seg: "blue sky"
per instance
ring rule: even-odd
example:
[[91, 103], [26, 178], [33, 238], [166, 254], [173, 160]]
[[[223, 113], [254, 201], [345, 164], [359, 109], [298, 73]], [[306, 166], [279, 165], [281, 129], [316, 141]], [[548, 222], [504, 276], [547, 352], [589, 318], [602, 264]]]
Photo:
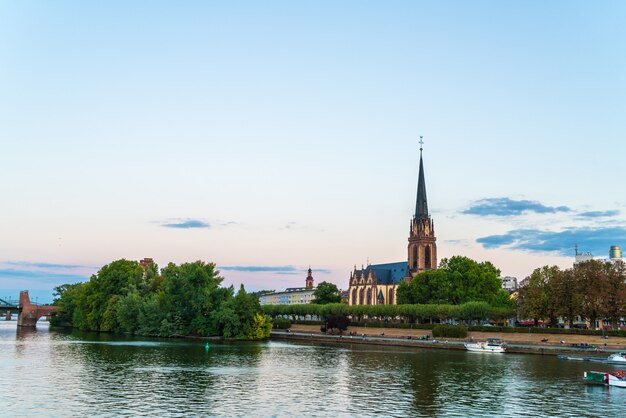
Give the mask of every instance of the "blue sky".
[[523, 277], [544, 264], [571, 265], [574, 244], [601, 257], [611, 244], [626, 246], [626, 202], [620, 189], [623, 176], [626, 88], [626, 4], [617, 1], [483, 2], [442, 1], [342, 2], [56, 2], [0, 2], [0, 188], [3, 198], [0, 213], [0, 298], [26, 288], [49, 300], [53, 285], [87, 278], [112, 259], [153, 257], [160, 265], [201, 259], [218, 263], [227, 283], [243, 283], [251, 290], [303, 285], [309, 264], [317, 281], [328, 280], [346, 289], [349, 270], [355, 265], [405, 260], [409, 221], [415, 204], [419, 134], [424, 136], [424, 157], [429, 207], [435, 222], [440, 258], [459, 254], [495, 263], [505, 274]]

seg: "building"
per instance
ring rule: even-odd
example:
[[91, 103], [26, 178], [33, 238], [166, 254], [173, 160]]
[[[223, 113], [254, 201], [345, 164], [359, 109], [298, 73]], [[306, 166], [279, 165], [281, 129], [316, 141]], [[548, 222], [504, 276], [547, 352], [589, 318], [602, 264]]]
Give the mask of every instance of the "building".
[[315, 298], [314, 295], [315, 288], [313, 287], [314, 281], [311, 268], [309, 267], [307, 276], [305, 280], [305, 287], [288, 288], [281, 292], [277, 292], [267, 293], [259, 295], [259, 300], [261, 305], [280, 305], [303, 304], [308, 304]]
[[[422, 154], [422, 145], [420, 151], [419, 171], [415, 212], [410, 222], [407, 252], [407, 260], [385, 264], [369, 265], [358, 270], [355, 265], [349, 279], [348, 300], [349, 305], [360, 305], [397, 304], [396, 295], [398, 285], [403, 281], [410, 281], [412, 277], [421, 272], [437, 268], [437, 250], [434, 223], [429, 214], [428, 210], [423, 163]], [[424, 143], [420, 139], [420, 146]]]
[[518, 287], [517, 277], [507, 276], [499, 278], [502, 282], [502, 288], [506, 290], [510, 293], [514, 292]]
[[[599, 261], [611, 262], [614, 263], [622, 260], [622, 254], [621, 249], [619, 245], [611, 245], [609, 251], [609, 257], [605, 259], [601, 258], [598, 258]], [[591, 252], [583, 253], [578, 253], [578, 247], [576, 244], [575, 249], [575, 255], [574, 266], [578, 265], [577, 264], [595, 259]]]

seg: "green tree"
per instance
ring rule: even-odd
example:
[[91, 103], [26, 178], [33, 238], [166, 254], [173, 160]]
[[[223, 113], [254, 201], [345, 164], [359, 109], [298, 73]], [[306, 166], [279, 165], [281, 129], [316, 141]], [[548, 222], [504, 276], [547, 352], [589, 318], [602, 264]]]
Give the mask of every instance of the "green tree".
[[584, 296], [584, 290], [581, 285], [580, 277], [574, 273], [574, 269], [567, 269], [553, 275], [549, 284], [552, 294], [552, 298], [551, 302], [554, 306], [555, 310], [555, 314], [560, 316], [567, 320], [571, 328], [577, 316], [582, 315], [582, 308]]
[[117, 310], [117, 322], [119, 325], [119, 330], [123, 332], [134, 334], [136, 332], [139, 325], [139, 315], [142, 305], [142, 299], [138, 292], [130, 292], [125, 296], [119, 299]]
[[589, 321], [592, 327], [595, 327], [596, 321], [601, 318], [606, 314], [606, 309], [605, 301], [608, 295], [608, 281], [607, 272], [603, 262], [596, 260], [591, 260], [576, 265], [574, 269], [574, 274], [581, 285], [583, 290], [582, 313]]
[[165, 281], [164, 286], [164, 296], [165, 308], [169, 314], [168, 321], [176, 323], [180, 326], [180, 332], [184, 335], [206, 335], [209, 315], [215, 308], [216, 302], [214, 298], [216, 290], [223, 279], [219, 276], [219, 272], [215, 268], [215, 264], [198, 261], [191, 263], [184, 263], [178, 266], [170, 262], [162, 271], [162, 275]]
[[310, 302], [316, 304], [324, 304], [337, 303], [341, 302], [341, 297], [339, 294], [339, 290], [335, 284], [322, 281], [324, 282], [319, 283], [317, 287], [314, 292], [315, 299]]
[[499, 278], [499, 270], [489, 262], [479, 263], [466, 257], [456, 256], [447, 259], [442, 259], [439, 269], [422, 272], [413, 277], [409, 284], [399, 284], [397, 296], [398, 304], [450, 304], [457, 305], [472, 301], [495, 302], [501, 302], [502, 297], [501, 290], [501, 282]]
[[520, 315], [527, 318], [532, 318], [536, 325], [540, 319], [549, 319], [551, 323], [555, 323], [559, 312], [559, 308], [555, 303], [553, 282], [558, 279], [561, 272], [557, 266], [543, 266], [545, 267], [535, 269], [529, 277], [529, 281], [528, 285], [520, 290], [518, 301], [520, 305]]
[[607, 270], [607, 292], [605, 300], [605, 308], [606, 316], [611, 319], [612, 327], [615, 330], [619, 328], [619, 323], [620, 317], [626, 316], [626, 264], [621, 260], [614, 263], [608, 263], [604, 265]]
[[120, 296], [124, 296], [130, 291], [136, 289], [141, 285], [143, 278], [143, 270], [138, 262], [121, 259], [104, 266], [100, 269], [96, 275], [92, 276], [90, 281], [86, 288], [86, 305], [83, 310], [87, 323], [87, 328], [91, 330], [106, 331], [115, 331], [117, 327], [116, 315], [115, 310]]

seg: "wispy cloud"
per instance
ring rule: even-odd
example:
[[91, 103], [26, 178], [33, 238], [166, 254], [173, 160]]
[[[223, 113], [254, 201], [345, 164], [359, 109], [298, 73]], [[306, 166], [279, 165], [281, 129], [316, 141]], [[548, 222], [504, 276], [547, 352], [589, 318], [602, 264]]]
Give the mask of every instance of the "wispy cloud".
[[553, 207], [541, 204], [540, 202], [527, 200], [515, 200], [505, 197], [500, 198], [489, 198], [478, 200], [472, 203], [470, 207], [461, 212], [461, 213], [482, 216], [512, 216], [521, 215], [525, 213], [532, 212], [542, 214], [548, 213], [567, 212], [571, 211], [570, 207], [564, 206]]
[[[231, 271], [250, 272], [265, 272], [284, 275], [292, 275], [301, 274], [307, 271], [307, 268], [299, 268], [292, 266], [217, 266], [221, 270]], [[313, 269], [313, 272], [316, 273], [329, 274], [331, 270], [323, 269]]]
[[36, 270], [24, 270], [0, 268], [0, 279], [28, 279], [42, 281], [57, 282], [61, 279], [69, 282], [84, 281], [89, 278], [81, 275], [73, 274], [54, 273]]
[[444, 242], [448, 244], [462, 246], [467, 247], [471, 244], [470, 243], [468, 240], [464, 239], [453, 239], [449, 240], [444, 240]]
[[513, 230], [501, 235], [494, 235], [478, 238], [476, 241], [486, 248], [498, 248], [503, 247], [534, 252], [555, 252], [565, 256], [573, 254], [574, 245], [578, 244], [579, 248], [584, 251], [589, 251], [597, 255], [607, 254], [611, 245], [626, 245], [626, 227], [618, 227], [582, 228], [570, 228], [560, 231], [549, 231], [533, 229], [521, 229]]
[[605, 211], [590, 211], [578, 213], [576, 216], [580, 217], [589, 218], [593, 218], [612, 217], [616, 216], [620, 214], [620, 210], [607, 210]]
[[161, 226], [169, 228], [184, 229], [209, 228], [212, 226], [208, 223], [197, 219], [191, 219], [188, 218], [184, 219], [176, 219], [168, 221], [161, 223]]
[[79, 265], [65, 264], [59, 264], [39, 262], [15, 261], [7, 261], [3, 262], [0, 262], [3, 265], [12, 266], [20, 268], [26, 268], [49, 269], [77, 269], [81, 268], [90, 267], [90, 266]]

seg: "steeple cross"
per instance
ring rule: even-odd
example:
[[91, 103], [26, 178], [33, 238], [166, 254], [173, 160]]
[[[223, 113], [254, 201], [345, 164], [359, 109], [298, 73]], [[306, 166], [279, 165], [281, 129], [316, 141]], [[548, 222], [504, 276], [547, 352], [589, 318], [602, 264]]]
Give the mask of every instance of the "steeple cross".
[[422, 151], [422, 147], [424, 142], [423, 141], [423, 136], [420, 136], [420, 142], [419, 140], [420, 147], [420, 151]]

